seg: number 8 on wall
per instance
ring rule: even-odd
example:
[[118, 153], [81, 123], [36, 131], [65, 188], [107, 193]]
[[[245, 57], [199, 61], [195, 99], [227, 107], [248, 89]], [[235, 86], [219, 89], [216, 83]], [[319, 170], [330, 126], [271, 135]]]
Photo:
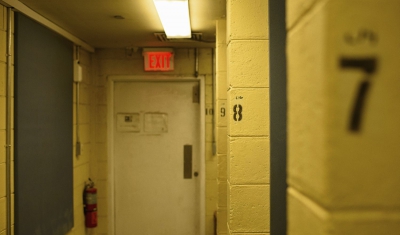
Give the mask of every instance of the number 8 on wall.
[[242, 119], [242, 114], [243, 108], [240, 104], [236, 104], [235, 106], [234, 104], [233, 110], [233, 114], [234, 112], [233, 117], [234, 121], [241, 121]]

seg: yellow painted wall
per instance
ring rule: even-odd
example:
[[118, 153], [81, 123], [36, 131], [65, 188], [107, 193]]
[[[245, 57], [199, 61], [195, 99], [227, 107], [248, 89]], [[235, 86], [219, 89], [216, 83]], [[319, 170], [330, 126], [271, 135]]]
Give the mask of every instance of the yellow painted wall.
[[228, 234], [269, 234], [270, 229], [269, 224], [270, 217], [269, 202], [269, 106], [269, 68], [268, 1], [262, 0], [227, 0], [227, 80], [228, 84], [227, 103], [227, 133], [228, 137], [227, 166], [227, 213]]
[[[7, 28], [7, 8], [1, 5], [0, 6], [0, 147], [0, 212], [0, 235], [6, 234], [7, 225], [6, 216], [7, 199], [6, 196], [6, 146], [6, 95], [7, 89], [6, 70], [6, 66]], [[11, 175], [13, 175], [13, 150], [11, 153]], [[13, 202], [14, 188], [12, 185], [11, 189], [12, 197], [12, 204]], [[12, 218], [11, 224], [14, 224], [14, 219]], [[12, 131], [11, 135], [13, 135], [13, 124], [12, 127]], [[13, 92], [12, 94], [12, 103], [13, 101]], [[13, 184], [13, 177], [12, 180], [11, 184]]]
[[[93, 178], [90, 171], [92, 162], [91, 161], [95, 148], [95, 144], [93, 130], [94, 130], [93, 121], [96, 115], [93, 112], [95, 104], [93, 97], [94, 86], [93, 79], [93, 55], [81, 49], [79, 52], [79, 59], [82, 70], [82, 81], [79, 85], [79, 121], [76, 120], [77, 92], [75, 82], [73, 85], [74, 93], [73, 102], [74, 106], [73, 116], [74, 124], [73, 141], [74, 145], [73, 154], [73, 172], [74, 178], [73, 182], [74, 188], [74, 228], [67, 235], [76, 235], [97, 234], [95, 229], [89, 229], [85, 228], [83, 209], [83, 198], [82, 196], [85, 185], [89, 177]], [[77, 156], [76, 154], [77, 130], [77, 125], [79, 125], [79, 138], [81, 145], [81, 154]]]
[[[323, 235], [378, 234], [400, 234], [400, 175], [397, 170], [400, 163], [400, 124], [399, 120], [400, 110], [400, 81], [399, 77], [400, 41], [399, 21], [400, 2], [396, 0], [377, 1], [371, 0], [358, 1], [335, 0], [287, 0], [288, 54], [288, 183], [288, 234], [293, 235], [319, 234]], [[359, 130], [349, 128], [354, 106], [361, 84], [367, 80], [370, 85], [364, 100], [365, 104], [362, 114]], [[340, 64], [343, 58], [354, 60], [376, 59], [376, 69], [372, 74], [360, 68], [345, 68]]]

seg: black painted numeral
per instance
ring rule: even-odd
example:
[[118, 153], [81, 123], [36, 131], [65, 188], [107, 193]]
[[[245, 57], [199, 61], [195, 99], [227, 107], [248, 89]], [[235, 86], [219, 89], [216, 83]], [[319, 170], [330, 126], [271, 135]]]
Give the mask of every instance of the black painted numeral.
[[220, 116], [223, 117], [225, 117], [226, 113], [225, 108], [221, 108], [221, 112]]
[[350, 131], [357, 132], [360, 130], [362, 115], [365, 104], [365, 99], [366, 101], [368, 91], [370, 87], [372, 74], [375, 73], [377, 65], [377, 58], [341, 58], [340, 65], [342, 69], [360, 69], [366, 74], [364, 79], [361, 82], [358, 89], [358, 93], [355, 101], [353, 105], [353, 108], [350, 119], [349, 126]]
[[234, 121], [241, 121], [243, 116], [242, 115], [243, 108], [240, 104], [238, 105], [234, 105], [233, 110], [234, 113], [233, 116]]

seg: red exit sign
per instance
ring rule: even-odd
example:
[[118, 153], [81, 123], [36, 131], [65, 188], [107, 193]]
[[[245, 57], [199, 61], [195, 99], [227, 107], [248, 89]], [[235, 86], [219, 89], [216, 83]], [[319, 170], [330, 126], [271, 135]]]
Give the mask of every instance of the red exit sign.
[[156, 48], [152, 49], [148, 48], [144, 48], [146, 49], [143, 49], [144, 63], [144, 70], [147, 71], [173, 71], [174, 69], [174, 54], [172, 49], [164, 48]]

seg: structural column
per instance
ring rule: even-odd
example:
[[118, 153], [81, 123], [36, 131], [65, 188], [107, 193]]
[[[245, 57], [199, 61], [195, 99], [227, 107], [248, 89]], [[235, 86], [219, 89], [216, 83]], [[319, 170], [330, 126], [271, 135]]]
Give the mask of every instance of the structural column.
[[289, 29], [288, 40], [288, 155], [288, 235], [301, 235], [318, 234], [322, 235], [383, 234], [400, 234], [400, 176], [399, 172], [400, 160], [400, 78], [400, 31], [398, 27], [400, 23], [400, 2], [396, 0], [376, 1], [372, 0], [354, 1], [339, 0], [309, 1], [288, 0], [287, 28]]
[[227, 125], [228, 145], [227, 168], [227, 190], [228, 197], [227, 206], [228, 234], [269, 234], [269, 213], [269, 195], [270, 189], [269, 182], [269, 78], [268, 1], [262, 0], [227, 0], [227, 72], [228, 84], [227, 107]]
[[217, 75], [216, 84], [216, 110], [215, 115], [217, 126], [216, 124], [217, 147], [218, 169], [217, 167], [218, 175], [218, 189], [217, 228], [217, 235], [223, 235], [227, 234], [227, 112], [228, 114], [227, 105], [227, 78], [226, 53], [227, 49], [226, 38], [226, 19], [221, 19], [216, 22], [217, 42], [216, 45], [216, 71]]

